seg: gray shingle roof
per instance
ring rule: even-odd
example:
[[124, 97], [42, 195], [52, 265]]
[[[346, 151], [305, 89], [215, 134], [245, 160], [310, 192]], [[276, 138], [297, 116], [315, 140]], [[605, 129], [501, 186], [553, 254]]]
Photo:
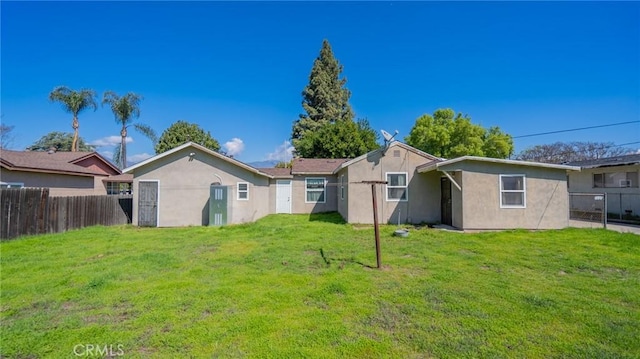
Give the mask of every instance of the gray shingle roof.
[[350, 159], [317, 159], [301, 158], [297, 158], [293, 160], [291, 171], [292, 174], [331, 174], [341, 165]]
[[604, 158], [588, 160], [579, 161], [575, 161], [567, 163], [567, 165], [575, 166], [579, 166], [583, 168], [593, 168], [613, 166], [631, 165], [640, 163], [640, 154], [629, 154], [631, 155], [626, 155]]
[[292, 177], [291, 172], [291, 168], [256, 168], [260, 171], [276, 178], [290, 178]]

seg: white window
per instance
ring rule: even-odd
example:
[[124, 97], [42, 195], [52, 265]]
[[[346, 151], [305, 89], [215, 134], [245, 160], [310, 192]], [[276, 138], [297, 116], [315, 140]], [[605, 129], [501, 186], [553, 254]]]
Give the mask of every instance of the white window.
[[0, 182], [0, 188], [22, 188], [24, 187], [24, 183], [12, 182]]
[[633, 187], [638, 187], [638, 172], [621, 172], [599, 173], [593, 173], [593, 188], [610, 188]]
[[407, 201], [408, 195], [407, 172], [387, 172], [386, 175], [387, 182], [386, 189], [386, 201]]
[[237, 199], [240, 200], [248, 200], [249, 198], [249, 184], [246, 182], [238, 182], [237, 187]]
[[526, 208], [526, 180], [524, 175], [500, 175], [500, 208]]
[[312, 178], [310, 177], [305, 179], [306, 191], [306, 196], [305, 203], [325, 203], [326, 178]]
[[107, 182], [106, 186], [107, 188], [107, 194], [110, 195], [120, 195], [129, 194], [133, 193], [131, 191], [132, 183], [120, 182]]
[[344, 200], [345, 196], [345, 190], [344, 175], [341, 175], [340, 180], [340, 194], [341, 200]]

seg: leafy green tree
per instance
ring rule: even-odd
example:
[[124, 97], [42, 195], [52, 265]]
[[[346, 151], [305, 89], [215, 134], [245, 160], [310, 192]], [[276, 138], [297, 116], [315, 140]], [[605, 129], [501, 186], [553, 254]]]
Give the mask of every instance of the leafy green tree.
[[433, 115], [426, 114], [419, 117], [416, 121], [405, 141], [410, 145], [438, 157], [449, 158], [457, 157], [466, 155], [483, 156], [497, 158], [508, 158], [513, 152], [513, 141], [510, 135], [504, 133], [497, 127], [492, 127], [488, 130], [471, 122], [471, 118], [467, 115], [457, 114], [451, 109], [437, 109]]
[[483, 150], [485, 157], [498, 158], [505, 158], [510, 157], [514, 150], [513, 140], [512, 140], [511, 136], [501, 131], [499, 127], [495, 126], [489, 128], [486, 134], [484, 142]]
[[368, 127], [368, 122], [365, 120], [358, 123], [351, 121], [340, 121], [324, 125], [314, 132], [307, 134], [303, 140], [299, 142], [299, 148], [296, 148], [297, 153], [302, 157], [311, 158], [354, 158], [380, 146], [374, 140], [371, 144], [371, 137], [376, 138], [368, 131], [361, 131], [361, 129]]
[[365, 152], [360, 154], [361, 155], [365, 153], [376, 149], [380, 147], [378, 142], [379, 136], [378, 132], [371, 127], [369, 121], [365, 118], [363, 119], [359, 119], [356, 124], [357, 124], [358, 132], [360, 138], [364, 144]]
[[115, 152], [114, 160], [121, 169], [127, 167], [126, 146], [127, 128], [132, 125], [136, 130], [150, 139], [155, 145], [157, 141], [157, 137], [154, 130], [148, 125], [137, 123], [132, 123], [133, 118], [139, 118], [140, 114], [140, 103], [144, 97], [140, 95], [130, 92], [123, 96], [118, 95], [112, 91], [107, 91], [103, 94], [102, 105], [108, 104], [111, 108], [117, 123], [121, 125], [121, 142], [120, 146]]
[[209, 131], [204, 131], [199, 125], [180, 120], [173, 124], [163, 132], [155, 147], [156, 154], [164, 152], [190, 141], [201, 145], [214, 151], [218, 151], [221, 149], [218, 141], [212, 137]]
[[65, 86], [57, 86], [49, 93], [49, 100], [53, 102], [57, 102], [61, 103], [63, 109], [73, 115], [72, 126], [74, 131], [71, 151], [77, 151], [78, 147], [79, 127], [78, 114], [83, 111], [89, 108], [97, 109], [96, 96], [95, 91], [88, 89], [82, 89], [78, 91], [75, 91]]
[[71, 151], [75, 139], [78, 152], [81, 151], [91, 152], [96, 149], [92, 146], [87, 144], [82, 137], [76, 138], [73, 133], [55, 132], [50, 132], [42, 137], [26, 149], [30, 151], [47, 151], [52, 148], [54, 148], [58, 151]]
[[274, 167], [277, 168], [291, 168], [293, 163], [293, 160], [291, 160], [287, 162], [283, 161], [278, 162]]

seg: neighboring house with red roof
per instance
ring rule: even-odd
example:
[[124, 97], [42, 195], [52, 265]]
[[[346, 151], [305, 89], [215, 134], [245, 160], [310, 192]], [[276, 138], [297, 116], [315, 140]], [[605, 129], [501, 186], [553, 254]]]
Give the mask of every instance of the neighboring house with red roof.
[[395, 140], [387, 146], [353, 159], [293, 159], [291, 168], [256, 168], [191, 142], [187, 143], [127, 168], [122, 172], [133, 175], [133, 224], [144, 226], [216, 225], [252, 222], [271, 213], [308, 213], [338, 211], [348, 223], [373, 223], [371, 186], [364, 181], [385, 181], [376, 186], [379, 220], [383, 223], [443, 223], [457, 228], [474, 230], [518, 228], [536, 229], [563, 228], [569, 225], [568, 193], [566, 184], [568, 171], [579, 171], [578, 167], [467, 156], [449, 160], [441, 159]]
[[131, 191], [132, 175], [123, 175], [119, 169], [99, 154], [95, 152], [58, 152], [22, 151], [0, 150], [0, 187], [5, 188], [25, 187], [44, 188], [50, 188], [50, 196], [95, 195], [118, 194]]

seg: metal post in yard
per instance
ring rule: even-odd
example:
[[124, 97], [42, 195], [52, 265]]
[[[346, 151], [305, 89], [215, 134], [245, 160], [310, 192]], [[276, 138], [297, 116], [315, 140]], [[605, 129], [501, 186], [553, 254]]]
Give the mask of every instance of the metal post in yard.
[[376, 184], [387, 184], [387, 181], [362, 181], [362, 183], [371, 184], [373, 209], [374, 223], [375, 238], [376, 250], [377, 268], [380, 269], [381, 267], [381, 253], [380, 244], [379, 227], [377, 211]]
[[380, 243], [379, 232], [379, 228], [377, 212], [377, 201], [376, 197], [375, 184], [371, 184], [373, 204], [374, 227], [375, 234], [376, 254], [377, 264], [377, 268], [380, 269], [381, 267]]

